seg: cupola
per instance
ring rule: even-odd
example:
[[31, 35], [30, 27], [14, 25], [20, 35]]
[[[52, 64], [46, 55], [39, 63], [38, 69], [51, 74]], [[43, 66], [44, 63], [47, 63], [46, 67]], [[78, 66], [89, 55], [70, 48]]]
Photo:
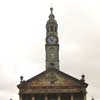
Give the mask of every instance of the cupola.
[[50, 12], [49, 19], [47, 22], [46, 27], [47, 32], [57, 32], [58, 25], [55, 19], [55, 17], [53, 13], [53, 8], [50, 8], [51, 14]]

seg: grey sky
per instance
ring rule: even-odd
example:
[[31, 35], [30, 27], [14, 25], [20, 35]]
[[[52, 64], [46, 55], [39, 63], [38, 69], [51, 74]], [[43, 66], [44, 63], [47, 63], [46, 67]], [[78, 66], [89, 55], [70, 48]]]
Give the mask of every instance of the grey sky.
[[100, 87], [100, 33], [100, 1], [98, 0], [1, 0], [0, 3], [0, 80], [0, 100], [8, 100], [12, 97], [14, 100], [18, 100], [18, 90], [15, 86], [19, 83], [19, 79], [20, 75], [22, 75], [27, 79], [28, 79], [36, 75], [45, 69], [45, 40], [46, 32], [45, 27], [50, 11], [49, 9], [52, 3], [54, 9], [54, 13], [57, 21], [58, 23], [58, 29], [60, 49], [60, 69], [65, 72], [77, 78], [81, 78], [81, 74], [85, 74], [86, 76], [86, 82], [89, 83], [87, 99], [90, 100], [93, 95], [95, 99], [95, 100], [99, 100], [100, 98], [100, 93], [99, 95]]

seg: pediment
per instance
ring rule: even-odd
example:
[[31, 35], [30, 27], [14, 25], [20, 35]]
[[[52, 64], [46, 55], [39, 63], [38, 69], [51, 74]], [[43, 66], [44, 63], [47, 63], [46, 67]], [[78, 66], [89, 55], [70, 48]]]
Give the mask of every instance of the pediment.
[[25, 82], [24, 86], [37, 87], [51, 87], [49, 86], [58, 87], [80, 87], [81, 85], [81, 81], [75, 78], [64, 73], [60, 71], [54, 70], [48, 70], [50, 71], [45, 71], [34, 77], [30, 79]]

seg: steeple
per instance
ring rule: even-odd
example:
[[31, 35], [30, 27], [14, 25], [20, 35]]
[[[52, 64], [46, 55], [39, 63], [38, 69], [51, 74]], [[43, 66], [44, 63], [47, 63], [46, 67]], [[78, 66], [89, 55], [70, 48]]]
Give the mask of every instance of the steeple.
[[57, 21], [56, 22], [55, 17], [53, 13], [53, 8], [50, 8], [50, 12], [51, 12], [49, 16], [49, 20], [47, 21], [46, 28], [46, 46], [45, 44], [46, 52], [46, 68], [47, 70], [52, 68], [57, 69], [59, 69], [59, 51], [58, 36], [57, 30], [58, 26]]

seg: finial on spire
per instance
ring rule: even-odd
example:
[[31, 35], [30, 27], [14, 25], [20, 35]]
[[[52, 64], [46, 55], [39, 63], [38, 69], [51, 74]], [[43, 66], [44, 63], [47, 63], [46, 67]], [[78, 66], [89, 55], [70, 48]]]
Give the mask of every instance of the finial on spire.
[[50, 19], [54, 19], [53, 10], [52, 6], [50, 9], [51, 13], [49, 16]]
[[53, 8], [51, 6], [50, 11], [51, 9], [51, 15], [53, 12]]

